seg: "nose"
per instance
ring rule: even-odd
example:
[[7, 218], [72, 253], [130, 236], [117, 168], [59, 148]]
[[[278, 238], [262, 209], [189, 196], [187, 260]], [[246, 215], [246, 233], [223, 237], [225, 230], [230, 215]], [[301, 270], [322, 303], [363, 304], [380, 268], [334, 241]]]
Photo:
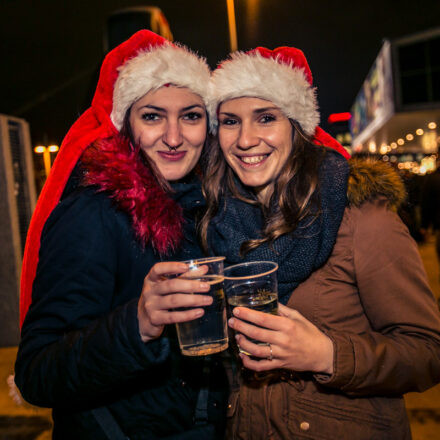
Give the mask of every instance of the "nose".
[[163, 134], [163, 141], [165, 145], [171, 149], [176, 149], [180, 147], [183, 143], [183, 138], [181, 128], [179, 124], [178, 120], [168, 120], [165, 130]]
[[259, 139], [254, 128], [253, 129], [252, 124], [243, 121], [240, 128], [239, 136], [237, 142], [237, 147], [241, 149], [246, 150], [258, 145], [259, 143]]

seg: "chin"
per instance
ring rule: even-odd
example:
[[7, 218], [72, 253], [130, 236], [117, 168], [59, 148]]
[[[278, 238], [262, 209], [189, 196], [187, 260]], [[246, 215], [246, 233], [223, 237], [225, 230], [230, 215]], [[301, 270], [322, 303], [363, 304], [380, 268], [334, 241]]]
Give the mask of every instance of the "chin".
[[267, 184], [267, 181], [262, 179], [250, 179], [242, 178], [240, 177], [241, 182], [246, 186], [253, 188], [258, 188], [263, 186]]
[[181, 179], [185, 177], [185, 176], [190, 173], [174, 172], [166, 172], [162, 173], [166, 181], [176, 181]]

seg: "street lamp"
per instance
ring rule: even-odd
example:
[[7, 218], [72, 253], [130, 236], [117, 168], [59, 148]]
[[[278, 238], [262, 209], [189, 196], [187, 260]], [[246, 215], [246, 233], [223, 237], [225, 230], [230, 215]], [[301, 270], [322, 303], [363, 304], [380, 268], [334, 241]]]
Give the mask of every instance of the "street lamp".
[[60, 148], [56, 145], [50, 145], [46, 147], [46, 146], [39, 145], [34, 148], [34, 152], [38, 154], [43, 154], [43, 158], [46, 177], [47, 178], [49, 174], [51, 167], [51, 153], [56, 153], [59, 149]]
[[236, 22], [235, 17], [234, 0], [227, 0], [228, 25], [229, 25], [230, 47], [232, 52], [236, 51], [238, 48], [237, 39]]

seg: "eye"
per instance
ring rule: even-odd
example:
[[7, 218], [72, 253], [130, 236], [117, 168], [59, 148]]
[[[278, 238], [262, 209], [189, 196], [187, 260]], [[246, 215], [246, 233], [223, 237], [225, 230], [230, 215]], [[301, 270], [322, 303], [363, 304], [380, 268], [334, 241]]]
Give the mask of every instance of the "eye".
[[227, 117], [219, 120], [220, 125], [229, 126], [237, 125], [238, 124], [238, 120], [233, 118]]
[[185, 120], [193, 121], [197, 121], [203, 118], [203, 114], [199, 112], [188, 112], [190, 113], [186, 113], [183, 118]]
[[156, 121], [160, 119], [160, 115], [157, 113], [146, 113], [142, 114], [141, 118], [146, 121]]
[[264, 124], [272, 122], [276, 120], [276, 117], [274, 115], [270, 114], [265, 114], [260, 117], [259, 122], [263, 123]]

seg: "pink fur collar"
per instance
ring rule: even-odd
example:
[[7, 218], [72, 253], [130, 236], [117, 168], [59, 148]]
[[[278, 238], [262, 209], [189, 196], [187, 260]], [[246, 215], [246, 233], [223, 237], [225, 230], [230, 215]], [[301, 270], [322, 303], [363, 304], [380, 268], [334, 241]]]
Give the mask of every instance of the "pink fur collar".
[[108, 191], [119, 209], [127, 213], [131, 218], [135, 234], [143, 246], [150, 244], [162, 255], [177, 248], [182, 238], [182, 228], [183, 220], [182, 209], [160, 186], [140, 157], [142, 153], [138, 150], [134, 151], [126, 140], [120, 137], [115, 137], [103, 140], [98, 143], [89, 147], [82, 155], [81, 162], [85, 171], [82, 184], [87, 186], [91, 185], [98, 186], [98, 191]]

